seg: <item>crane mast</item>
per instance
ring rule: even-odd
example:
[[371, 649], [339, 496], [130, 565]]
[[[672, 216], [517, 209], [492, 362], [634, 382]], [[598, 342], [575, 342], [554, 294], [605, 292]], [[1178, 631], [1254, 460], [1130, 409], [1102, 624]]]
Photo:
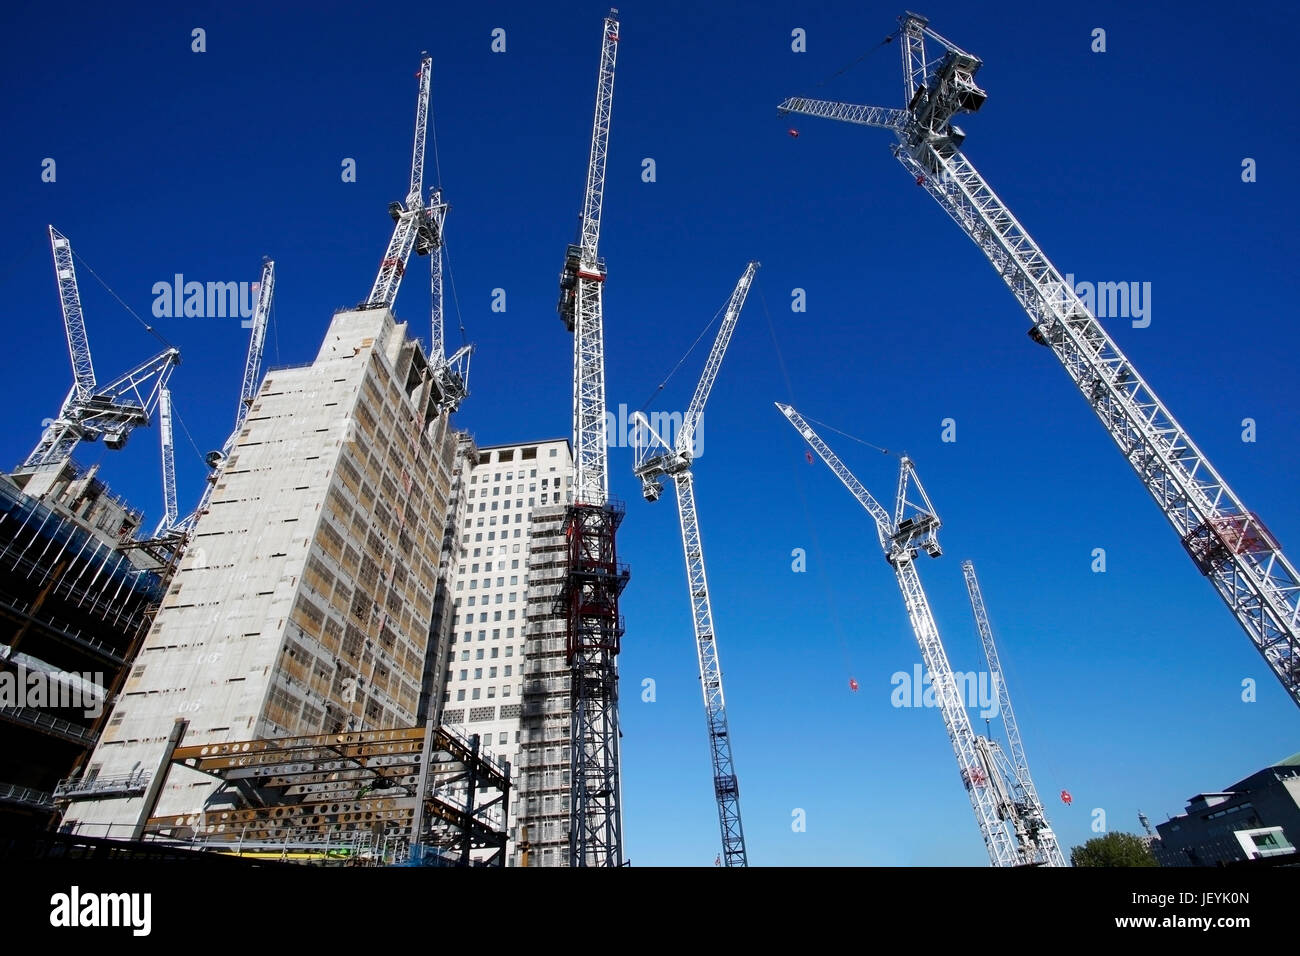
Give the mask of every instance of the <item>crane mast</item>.
[[419, 77], [415, 131], [409, 187], [404, 203], [394, 202], [389, 204], [389, 212], [394, 221], [394, 229], [370, 293], [363, 307], [370, 308], [393, 307], [412, 247], [421, 255], [427, 254], [433, 246], [434, 231], [429, 210], [423, 204], [422, 190], [432, 57], [422, 53]]
[[446, 413], [455, 412], [468, 393], [469, 364], [474, 350], [474, 345], [464, 345], [449, 357], [445, 353], [443, 274], [444, 225], [449, 206], [443, 199], [440, 187], [436, 187], [430, 190], [428, 209], [431, 238], [429, 252], [431, 284], [431, 342], [429, 359], [436, 389], [438, 393], [437, 404]]
[[[999, 273], [1032, 322], [1030, 338], [1052, 351], [1168, 520], [1201, 573], [1208, 578], [1290, 698], [1300, 707], [1300, 575], [1256, 514], [1248, 510], [1042, 250], [960, 149], [966, 134], [951, 121], [958, 113], [978, 111], [987, 97], [973, 79], [982, 62], [929, 29], [927, 18], [909, 13], [899, 19], [906, 109], [892, 110], [794, 97], [779, 105], [781, 113], [799, 113], [890, 129], [895, 135], [894, 155], [972, 240]], [[934, 40], [943, 52], [927, 61], [926, 39]]]
[[250, 323], [250, 333], [234, 426], [219, 451], [209, 452], [205, 458], [210, 468], [202, 495], [196, 509], [175, 527], [189, 535], [199, 517], [206, 511], [257, 393], [261, 375], [265, 336], [275, 289], [275, 265], [273, 260], [264, 257], [258, 287], [258, 296]]
[[994, 749], [986, 739], [974, 733], [914, 560], [922, 550], [936, 558], [942, 553], [936, 536], [941, 524], [908, 456], [901, 457], [894, 515], [885, 510], [794, 408], [777, 402], [778, 409], [873, 518], [886, 560], [893, 568], [922, 657], [922, 662], [930, 678], [952, 748], [992, 865], [1003, 868], [1029, 862], [1023, 842], [1020, 848], [1005, 824], [1014, 821], [1004, 783], [996, 770]]
[[655, 502], [662, 492], [661, 476], [671, 476], [676, 487], [679, 516], [699, 669], [709, 736], [715, 794], [723, 846], [720, 856], [725, 866], [748, 866], [740, 809], [738, 780], [734, 766], [724, 692], [694, 493], [693, 461], [695, 433], [759, 264], [751, 260], [732, 293], [705, 367], [674, 443], [670, 446], [640, 411], [634, 415], [636, 443], [634, 474], [641, 480], [644, 498]]
[[164, 387], [160, 391], [158, 410], [160, 433], [163, 486], [164, 494], [164, 514], [152, 537], [158, 538], [176, 526], [179, 517], [176, 484], [170, 390]]
[[1008, 688], [993, 635], [991, 625], [973, 563], [968, 560], [962, 562], [962, 571], [987, 664], [989, 675], [997, 696], [998, 709], [1010, 751], [1009, 755], [997, 750], [997, 774], [1005, 783], [1006, 805], [1018, 835], [1018, 844], [1026, 862], [1044, 862], [1054, 866], [1065, 866], [1065, 859], [1055, 835], [1047, 821], [1045, 810], [1033, 782], [1018, 724], [1012, 708]]
[[573, 400], [573, 438], [575, 461], [572, 495], [565, 518], [567, 572], [554, 610], [566, 620], [566, 658], [570, 671], [570, 749], [569, 866], [621, 866], [622, 848], [617, 657], [624, 626], [617, 604], [630, 575], [625, 564], [618, 562], [615, 535], [624, 513], [621, 504], [609, 499], [606, 431], [602, 295], [605, 267], [598, 248], [619, 26], [615, 9], [604, 20], [595, 109], [578, 243], [567, 247], [557, 310], [574, 339]]

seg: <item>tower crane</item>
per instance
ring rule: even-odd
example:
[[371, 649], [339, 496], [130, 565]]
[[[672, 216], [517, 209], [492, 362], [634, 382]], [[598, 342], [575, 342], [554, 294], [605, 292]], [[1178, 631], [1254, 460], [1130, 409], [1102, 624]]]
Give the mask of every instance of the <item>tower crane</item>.
[[159, 414], [162, 471], [164, 498], [164, 514], [152, 536], [156, 539], [171, 531], [177, 524], [179, 519], [176, 483], [170, 390], [164, 387], [160, 390], [158, 410]]
[[393, 307], [412, 247], [422, 256], [433, 250], [436, 238], [433, 217], [423, 201], [423, 173], [431, 72], [431, 57], [422, 52], [419, 81], [414, 142], [409, 188], [404, 203], [395, 201], [389, 204], [389, 213], [394, 222], [394, 228], [371, 291], [362, 308]]
[[[933, 31], [925, 17], [910, 12], [899, 18], [905, 109], [893, 109], [795, 97], [780, 103], [779, 110], [890, 130], [895, 135], [894, 156], [984, 253], [1032, 321], [1031, 339], [1050, 349], [1102, 423], [1181, 540], [1195, 565], [1210, 581], [1292, 700], [1300, 707], [1300, 575], [1260, 519], [1244, 505], [1041, 249], [961, 150], [966, 133], [952, 121], [959, 113], [978, 111], [988, 96], [973, 79], [982, 62]], [[942, 52], [927, 59], [926, 40], [934, 41]]]
[[428, 209], [431, 238], [429, 250], [431, 278], [431, 327], [432, 335], [429, 358], [438, 395], [438, 406], [448, 413], [455, 412], [468, 393], [469, 364], [475, 347], [471, 344], [464, 345], [450, 356], [445, 355], [443, 277], [443, 229], [449, 206], [443, 199], [440, 186], [430, 190]]
[[1023, 833], [1020, 843], [1034, 841], [1045, 860], [1054, 866], [1065, 866], [1065, 860], [1057, 840], [1046, 819], [1046, 814], [1030, 773], [1017, 719], [1012, 708], [1008, 689], [983, 596], [972, 560], [962, 562], [962, 571], [991, 679], [997, 695], [998, 713], [1001, 718], [1009, 749], [1007, 773], [1001, 774], [1010, 803], [1014, 807], [1018, 837]]
[[264, 257], [258, 285], [258, 295], [250, 322], [250, 338], [241, 383], [240, 394], [233, 428], [219, 451], [211, 451], [205, 457], [210, 470], [203, 493], [195, 510], [182, 521], [174, 525], [175, 529], [187, 535], [191, 533], [199, 517], [206, 511], [257, 393], [260, 381], [265, 337], [275, 286], [275, 265], [273, 260]]
[[733, 760], [722, 679], [695, 500], [692, 464], [695, 453], [695, 433], [759, 263], [751, 261], [733, 290], [703, 372], [673, 444], [660, 435], [640, 411], [634, 415], [636, 437], [634, 474], [641, 480], [644, 498], [657, 501], [663, 489], [661, 477], [672, 477], [676, 492], [699, 668], [710, 742], [714, 786], [723, 846], [721, 858], [725, 866], [748, 866], [739, 802], [739, 788]]
[[149, 424], [172, 371], [180, 361], [180, 352], [171, 346], [103, 386], [97, 382], [83, 316], [70, 241], [50, 225], [49, 233], [74, 381], [57, 417], [48, 427], [20, 470], [30, 475], [24, 490], [36, 497], [41, 496], [80, 442], [93, 442], [102, 436], [108, 449], [122, 449], [134, 427]]
[[566, 619], [566, 660], [570, 670], [570, 777], [569, 866], [621, 866], [622, 850], [617, 656], [624, 627], [617, 605], [630, 573], [617, 559], [615, 535], [623, 516], [622, 505], [609, 499], [605, 399], [602, 289], [607, 272], [598, 250], [619, 28], [616, 9], [604, 19], [594, 116], [578, 242], [567, 246], [556, 310], [574, 338], [573, 395], [573, 441], [576, 458], [572, 498], [565, 516], [567, 571], [555, 610]]
[[1016, 805], [1013, 793], [1006, 786], [1007, 760], [995, 742], [974, 733], [914, 561], [923, 549], [932, 559], [943, 553], [936, 536], [942, 524], [907, 455], [901, 457], [894, 513], [890, 514], [868, 491], [793, 407], [777, 402], [778, 408], [873, 519], [885, 559], [893, 568], [948, 735], [992, 865], [1002, 867], [1031, 864], [1058, 865], [1056, 860], [1044, 851], [1043, 841]]

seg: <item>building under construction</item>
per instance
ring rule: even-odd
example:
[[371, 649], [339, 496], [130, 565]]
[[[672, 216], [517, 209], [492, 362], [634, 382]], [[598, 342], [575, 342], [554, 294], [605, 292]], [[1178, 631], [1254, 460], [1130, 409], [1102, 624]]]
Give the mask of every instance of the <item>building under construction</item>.
[[69, 459], [41, 474], [42, 497], [30, 496], [24, 489], [31, 486], [32, 470], [19, 469], [0, 480], [0, 654], [0, 828], [43, 828], [54, 814], [57, 785], [83, 763], [107, 714], [107, 701], [116, 693], [162, 595], [160, 568], [141, 549], [120, 550], [139, 528], [142, 515], [112, 494], [93, 468], [84, 469]]
[[[146, 807], [138, 787], [119, 789], [116, 782], [159, 773], [176, 717], [189, 720], [186, 746], [416, 726], [429, 646], [456, 436], [438, 407], [428, 360], [419, 344], [385, 306], [336, 313], [314, 362], [267, 372], [206, 511], [197, 516], [192, 537], [84, 774], [69, 784], [64, 826], [96, 837], [134, 829]], [[162, 816], [201, 813], [217, 788], [209, 776], [180, 766], [169, 775], [153, 811]]]

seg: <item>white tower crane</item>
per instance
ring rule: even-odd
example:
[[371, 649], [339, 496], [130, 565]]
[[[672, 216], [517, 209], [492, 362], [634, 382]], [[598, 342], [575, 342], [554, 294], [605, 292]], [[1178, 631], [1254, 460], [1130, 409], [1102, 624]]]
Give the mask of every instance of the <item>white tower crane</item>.
[[695, 454], [695, 433], [759, 263], [751, 261], [733, 290], [704, 369], [675, 441], [671, 445], [639, 411], [634, 415], [636, 440], [634, 474], [641, 480], [644, 498], [655, 502], [662, 492], [661, 476], [671, 477], [675, 484], [699, 668], [710, 742], [714, 787], [722, 839], [722, 862], [727, 866], [748, 866], [740, 810], [738, 781], [733, 761], [722, 679], [695, 500], [692, 464]]
[[273, 259], [264, 258], [258, 285], [258, 295], [250, 323], [250, 335], [234, 426], [220, 450], [209, 452], [205, 458], [210, 470], [199, 503], [192, 513], [175, 525], [176, 529], [188, 535], [201, 515], [206, 511], [257, 393], [261, 375], [264, 342], [275, 285], [275, 268]]
[[438, 396], [437, 405], [447, 413], [455, 412], [468, 394], [469, 365], [474, 349], [472, 344], [465, 344], [450, 356], [445, 355], [443, 272], [444, 223], [449, 207], [442, 197], [441, 188], [435, 187], [430, 192], [428, 207], [428, 220], [431, 237], [429, 252], [431, 279], [431, 340], [429, 360]]
[[164, 387], [160, 391], [158, 408], [159, 420], [164, 501], [164, 514], [152, 536], [156, 539], [169, 532], [177, 525], [179, 517], [176, 484], [170, 390]]
[[435, 235], [431, 213], [423, 204], [423, 173], [431, 72], [431, 57], [422, 52], [412, 163], [409, 187], [404, 203], [390, 202], [389, 211], [395, 225], [371, 291], [363, 306], [368, 308], [393, 307], [412, 247], [421, 255], [425, 255], [434, 247]]
[[97, 383], [86, 331], [69, 240], [50, 225], [49, 231], [62, 312], [75, 381], [57, 417], [47, 428], [39, 442], [19, 471], [30, 476], [24, 487], [28, 494], [40, 498], [81, 441], [95, 441], [102, 436], [109, 449], [121, 449], [136, 425], [148, 425], [171, 372], [180, 361], [180, 351], [170, 347], [103, 386]]
[[616, 9], [604, 19], [594, 117], [578, 243], [567, 246], [557, 310], [574, 337], [573, 400], [573, 439], [575, 458], [573, 497], [565, 519], [568, 570], [555, 610], [566, 618], [566, 657], [570, 670], [570, 866], [621, 866], [622, 850], [617, 656], [624, 628], [617, 603], [630, 574], [617, 559], [615, 535], [624, 513], [620, 505], [609, 500], [605, 399], [602, 287], [607, 271], [598, 249], [619, 28]]
[[[1032, 340], [1051, 349], [1174, 529], [1200, 571], [1207, 576], [1292, 700], [1300, 707], [1300, 575], [1260, 519], [1243, 504], [1045, 254], [960, 149], [966, 134], [951, 121], [957, 113], [978, 111], [987, 97], [973, 79], [982, 62], [931, 30], [926, 18], [910, 12], [899, 18], [905, 109], [864, 106], [794, 97], [779, 105], [782, 113], [799, 113], [887, 129], [895, 134], [894, 155], [984, 253], [1029, 316]], [[927, 60], [927, 37], [942, 49], [938, 56]]]
[[962, 562], [962, 571], [987, 664], [991, 682], [997, 695], [998, 713], [1001, 718], [1009, 749], [1007, 772], [1002, 775], [1019, 847], [1033, 849], [1027, 856], [1038, 857], [1053, 866], [1065, 866], [1065, 859], [1055, 835], [1047, 821], [1046, 814], [1030, 773], [1017, 719], [1012, 708], [1008, 689], [983, 596], [972, 561], [968, 560]]
[[874, 520], [883, 555], [893, 568], [954, 753], [992, 864], [1001, 868], [1032, 863], [1053, 865], [1053, 861], [1043, 857], [1034, 843], [1025, 841], [1018, 829], [1013, 800], [1006, 787], [997, 761], [1005, 759], [994, 743], [974, 733], [914, 561], [922, 549], [932, 558], [942, 554], [936, 535], [942, 525], [907, 455], [901, 458], [894, 514], [890, 516], [794, 408], [777, 402], [780, 410]]

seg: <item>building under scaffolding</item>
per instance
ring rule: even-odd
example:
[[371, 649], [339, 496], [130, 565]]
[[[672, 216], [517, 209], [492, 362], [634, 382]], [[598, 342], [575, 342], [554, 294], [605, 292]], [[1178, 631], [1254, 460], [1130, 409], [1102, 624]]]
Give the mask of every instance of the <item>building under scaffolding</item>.
[[478, 735], [466, 738], [447, 729], [409, 728], [183, 746], [177, 746], [168, 762], [210, 776], [218, 786], [201, 812], [149, 817], [141, 835], [149, 839], [179, 842], [187, 846], [219, 853], [321, 865], [505, 865], [510, 795], [510, 765], [481, 752]]
[[26, 474], [0, 475], [0, 753], [5, 757], [0, 776], [0, 829], [44, 828], [54, 812], [55, 786], [85, 760], [107, 714], [107, 703], [117, 691], [164, 593], [158, 566], [145, 552], [119, 550], [138, 530], [142, 515], [111, 494], [93, 469], [83, 470], [69, 459], [40, 499], [25, 494]]

